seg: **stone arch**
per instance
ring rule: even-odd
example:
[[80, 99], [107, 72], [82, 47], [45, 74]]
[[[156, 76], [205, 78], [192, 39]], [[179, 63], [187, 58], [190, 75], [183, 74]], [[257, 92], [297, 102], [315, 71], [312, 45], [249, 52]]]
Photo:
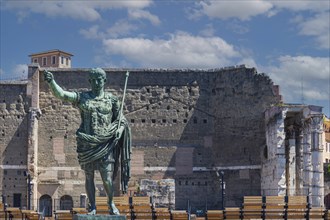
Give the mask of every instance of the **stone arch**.
[[39, 200], [39, 212], [43, 213], [43, 216], [47, 217], [51, 217], [52, 215], [52, 200], [51, 196], [47, 195], [49, 194], [45, 194], [41, 196]]
[[71, 210], [73, 207], [73, 200], [71, 196], [69, 195], [63, 195], [60, 199], [60, 209], [63, 210]]
[[330, 193], [328, 194], [324, 197], [324, 202], [326, 209], [330, 209]]

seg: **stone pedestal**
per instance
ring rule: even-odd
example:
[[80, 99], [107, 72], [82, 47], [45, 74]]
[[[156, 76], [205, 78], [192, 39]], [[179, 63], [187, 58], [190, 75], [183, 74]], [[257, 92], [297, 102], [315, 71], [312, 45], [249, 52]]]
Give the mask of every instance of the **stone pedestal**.
[[94, 215], [80, 214], [76, 214], [78, 215], [74, 215], [73, 220], [126, 220], [126, 216], [122, 215]]

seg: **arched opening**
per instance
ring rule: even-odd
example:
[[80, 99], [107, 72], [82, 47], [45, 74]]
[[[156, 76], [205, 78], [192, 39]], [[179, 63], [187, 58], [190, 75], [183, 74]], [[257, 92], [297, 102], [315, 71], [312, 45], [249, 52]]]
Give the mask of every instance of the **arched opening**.
[[326, 209], [330, 209], [330, 193], [326, 195], [324, 199], [324, 202]]
[[52, 215], [52, 200], [50, 196], [46, 194], [44, 195], [42, 195], [39, 200], [39, 212], [43, 214], [43, 216], [47, 217], [51, 217]]
[[73, 207], [73, 201], [72, 197], [68, 195], [65, 195], [61, 197], [60, 200], [60, 209], [63, 210], [71, 210]]

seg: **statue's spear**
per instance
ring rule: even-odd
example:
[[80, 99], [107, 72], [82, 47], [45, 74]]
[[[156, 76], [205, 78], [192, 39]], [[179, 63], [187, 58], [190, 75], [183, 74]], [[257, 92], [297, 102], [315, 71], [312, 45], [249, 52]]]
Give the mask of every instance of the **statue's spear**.
[[[121, 120], [122, 116], [123, 108], [126, 92], [127, 87], [127, 83], [129, 75], [129, 74], [128, 70], [126, 73], [126, 77], [125, 82], [123, 95], [120, 109], [119, 116], [118, 128], [117, 129], [121, 128], [120, 127]], [[126, 188], [128, 180], [128, 179], [122, 176], [121, 181], [121, 185], [123, 193], [126, 193], [127, 189]], [[127, 168], [129, 173], [129, 164], [125, 163], [125, 164], [124, 168], [122, 163], [122, 172], [127, 172]], [[126, 176], [125, 174], [124, 176]], [[122, 153], [123, 155], [123, 152]], [[129, 174], [128, 175], [129, 177]]]
[[124, 102], [126, 93], [127, 86], [128, 76], [129, 78], [129, 73], [127, 70], [126, 75], [124, 88], [124, 92], [123, 95], [120, 109], [119, 114], [119, 118], [118, 127], [117, 129], [121, 128], [120, 127], [120, 124], [122, 116]]

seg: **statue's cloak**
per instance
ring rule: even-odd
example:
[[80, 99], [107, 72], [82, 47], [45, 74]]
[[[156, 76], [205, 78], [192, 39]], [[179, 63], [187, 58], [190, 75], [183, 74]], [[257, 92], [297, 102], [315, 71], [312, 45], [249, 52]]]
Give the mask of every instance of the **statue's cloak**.
[[[123, 193], [127, 193], [128, 183], [131, 175], [130, 172], [131, 146], [131, 132], [126, 119], [122, 114], [120, 121], [120, 127], [124, 127], [124, 130], [120, 139], [116, 141], [115, 136], [116, 132], [118, 128], [119, 118], [112, 123], [110, 131], [104, 136], [96, 135], [91, 135], [84, 133], [79, 129], [76, 133], [78, 146], [77, 148], [78, 158], [79, 164], [83, 166], [89, 163], [91, 163], [107, 156], [113, 150], [114, 162], [113, 180], [114, 180], [118, 171], [119, 166], [121, 166], [121, 189]], [[88, 148], [78, 148], [83, 145], [88, 145]]]

